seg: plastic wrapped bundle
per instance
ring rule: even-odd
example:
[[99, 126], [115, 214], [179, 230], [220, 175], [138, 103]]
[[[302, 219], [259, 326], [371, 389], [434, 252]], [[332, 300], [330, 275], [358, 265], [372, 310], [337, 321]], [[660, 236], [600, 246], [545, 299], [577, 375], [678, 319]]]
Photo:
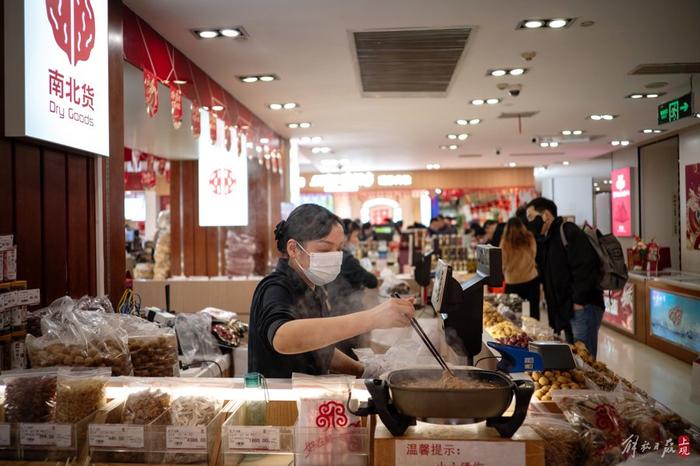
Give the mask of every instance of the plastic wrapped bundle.
[[237, 234], [234, 230], [229, 230], [227, 234], [226, 245], [226, 274], [233, 276], [248, 276], [254, 274], [255, 265], [254, 256], [257, 251], [257, 247], [254, 238], [248, 235], [242, 234]]
[[171, 328], [162, 328], [155, 324], [136, 316], [126, 315], [119, 315], [120, 325], [126, 332], [128, 336], [128, 346], [135, 376], [144, 377], [173, 377], [179, 375], [176, 332]]
[[212, 320], [209, 315], [199, 313], [197, 314], [179, 314], [176, 319], [175, 323], [175, 327], [178, 337], [182, 354], [182, 359], [185, 364], [190, 364], [198, 362], [215, 360], [221, 353], [217, 342], [211, 332]]
[[170, 276], [171, 266], [171, 245], [170, 222], [170, 209], [159, 212], [157, 220], [158, 234], [154, 254], [154, 258], [155, 264], [153, 272], [153, 278], [157, 280], [165, 280]]
[[55, 416], [57, 375], [55, 370], [37, 369], [6, 372], [2, 378], [2, 382], [5, 386], [5, 397], [4, 402], [5, 422], [14, 423], [41, 423], [53, 421]]

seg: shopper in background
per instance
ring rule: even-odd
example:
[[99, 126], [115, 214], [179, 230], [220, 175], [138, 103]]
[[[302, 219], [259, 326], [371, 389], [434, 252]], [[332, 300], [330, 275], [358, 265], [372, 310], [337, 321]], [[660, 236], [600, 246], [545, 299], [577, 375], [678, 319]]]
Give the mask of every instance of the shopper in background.
[[276, 269], [258, 284], [251, 305], [248, 362], [248, 371], [260, 373], [269, 378], [290, 378], [294, 372], [318, 375], [332, 372], [362, 376], [365, 367], [335, 348], [336, 343], [380, 328], [408, 327], [414, 312], [412, 301], [392, 298], [371, 309], [343, 316], [331, 317], [331, 300], [324, 286], [336, 279], [341, 270], [342, 258], [341, 250], [345, 242], [345, 236], [341, 220], [325, 208], [312, 204], [304, 204], [293, 210], [286, 221], [279, 222], [275, 230], [276, 246], [283, 256], [278, 262]]
[[431, 218], [428, 230], [429, 235], [437, 235], [442, 233], [445, 227], [445, 219], [441, 216]]
[[[542, 238], [539, 244], [542, 249], [541, 260], [538, 266], [544, 288], [550, 326], [558, 333], [564, 329], [568, 343], [581, 340], [595, 358], [597, 352], [597, 341], [604, 311], [603, 294], [598, 285], [599, 275], [599, 262], [598, 257], [583, 231], [576, 225], [570, 222], [565, 222], [558, 215], [556, 204], [550, 200], [542, 197], [531, 200], [527, 208], [528, 220]], [[561, 234], [565, 235], [567, 246], [565, 247]]]
[[539, 312], [540, 288], [535, 258], [537, 249], [535, 238], [525, 227], [519, 218], [513, 217], [507, 222], [500, 244], [502, 251], [502, 265], [506, 283], [505, 292], [516, 294], [523, 299], [528, 301], [530, 306], [530, 316], [539, 320], [540, 316]]
[[372, 235], [373, 227], [371, 223], [369, 222], [365, 222], [367, 223], [362, 224], [361, 230], [359, 234], [359, 240], [362, 241], [366, 241], [372, 239]]
[[485, 237], [486, 243], [495, 247], [499, 247], [505, 226], [505, 223], [500, 223], [494, 220], [488, 220], [484, 222]]

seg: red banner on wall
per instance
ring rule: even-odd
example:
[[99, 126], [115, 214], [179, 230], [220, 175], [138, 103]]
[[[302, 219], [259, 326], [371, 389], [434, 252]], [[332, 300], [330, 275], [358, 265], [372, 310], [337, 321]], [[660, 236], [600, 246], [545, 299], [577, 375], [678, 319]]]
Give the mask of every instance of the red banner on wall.
[[612, 232], [615, 236], [622, 237], [628, 237], [632, 236], [632, 217], [631, 194], [631, 169], [629, 167], [611, 171], [612, 191], [611, 201], [612, 223]]

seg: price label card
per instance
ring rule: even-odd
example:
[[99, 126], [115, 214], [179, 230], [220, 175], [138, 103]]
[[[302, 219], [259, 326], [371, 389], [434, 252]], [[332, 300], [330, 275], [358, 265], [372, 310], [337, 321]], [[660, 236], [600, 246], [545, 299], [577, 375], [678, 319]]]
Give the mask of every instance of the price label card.
[[143, 426], [132, 426], [113, 424], [93, 424], [89, 426], [89, 445], [93, 447], [115, 447], [141, 449], [144, 448], [144, 431]]
[[418, 466], [461, 465], [465, 464], [489, 466], [526, 466], [525, 449], [525, 443], [513, 441], [472, 441], [396, 440], [395, 445], [395, 463], [404, 466]]
[[11, 444], [10, 428], [10, 424], [0, 424], [0, 446], [10, 446]]
[[166, 445], [168, 449], [198, 449], [207, 450], [207, 442], [206, 427], [189, 427], [167, 426], [166, 431]]
[[280, 429], [277, 427], [263, 426], [237, 426], [229, 428], [228, 437], [229, 449], [269, 450], [276, 451], [280, 450]]
[[16, 300], [16, 304], [21, 305], [35, 305], [40, 303], [40, 289], [31, 289], [29, 290], [24, 290], [16, 292], [17, 294]]
[[40, 445], [41, 446], [53, 446], [61, 448], [69, 448], [72, 444], [72, 432], [71, 425], [57, 424], [48, 423], [46, 424], [20, 424], [20, 444], [30, 446]]

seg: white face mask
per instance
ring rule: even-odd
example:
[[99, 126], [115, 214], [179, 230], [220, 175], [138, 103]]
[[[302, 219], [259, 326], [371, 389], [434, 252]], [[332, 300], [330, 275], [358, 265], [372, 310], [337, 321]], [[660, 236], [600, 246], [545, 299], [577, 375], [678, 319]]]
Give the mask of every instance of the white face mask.
[[317, 286], [323, 286], [333, 281], [340, 273], [342, 262], [342, 251], [330, 252], [317, 252], [309, 253], [297, 242], [300, 249], [310, 257], [310, 264], [308, 269], [304, 269], [298, 261], [296, 262], [309, 280]]

